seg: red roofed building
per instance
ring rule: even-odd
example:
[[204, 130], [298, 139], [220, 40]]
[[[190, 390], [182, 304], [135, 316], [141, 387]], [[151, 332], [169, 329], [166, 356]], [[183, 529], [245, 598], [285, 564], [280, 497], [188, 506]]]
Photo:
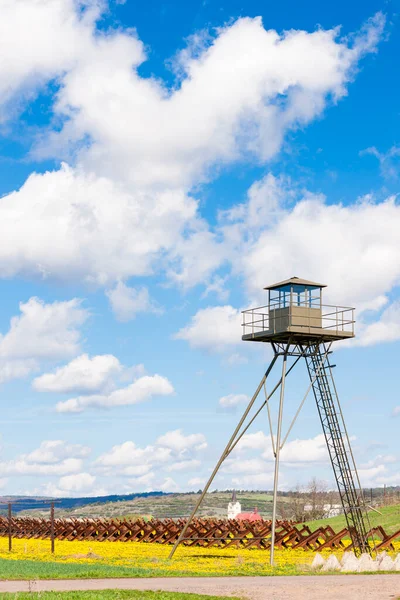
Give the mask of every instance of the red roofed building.
[[262, 516], [258, 513], [258, 509], [256, 507], [253, 512], [243, 512], [236, 515], [236, 519], [241, 521], [245, 520], [250, 521], [258, 521], [262, 520]]

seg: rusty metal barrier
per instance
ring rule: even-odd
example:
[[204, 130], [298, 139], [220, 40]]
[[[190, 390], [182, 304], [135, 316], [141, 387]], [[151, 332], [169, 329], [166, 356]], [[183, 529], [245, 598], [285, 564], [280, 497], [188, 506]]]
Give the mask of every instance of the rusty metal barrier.
[[[43, 518], [17, 517], [10, 518], [0, 517], [0, 536], [8, 536], [11, 529], [13, 539], [52, 539], [72, 541], [142, 542], [147, 543], [170, 544], [175, 543], [186, 522], [186, 519], [143, 520], [113, 519], [65, 518], [52, 520]], [[191, 523], [183, 541], [184, 545], [191, 546], [227, 548], [231, 547], [268, 549], [270, 545], [271, 529], [272, 522], [267, 520], [253, 521], [239, 521], [232, 519], [204, 519], [198, 518]], [[314, 551], [326, 549], [339, 549], [345, 547], [344, 538], [351, 538], [347, 527], [336, 533], [330, 526], [321, 527], [312, 532], [308, 526], [282, 520], [277, 522], [275, 543], [276, 547], [299, 549]], [[376, 527], [369, 533], [379, 537], [378, 549], [393, 548], [392, 542], [400, 536], [400, 530], [393, 534], [387, 534], [382, 527]]]

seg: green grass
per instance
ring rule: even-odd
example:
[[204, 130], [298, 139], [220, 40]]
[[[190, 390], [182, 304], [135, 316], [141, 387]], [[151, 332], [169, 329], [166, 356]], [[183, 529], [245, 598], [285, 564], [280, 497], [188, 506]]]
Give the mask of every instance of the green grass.
[[103, 591], [88, 591], [54, 592], [0, 593], [0, 598], [6, 600], [32, 600], [36, 599], [47, 600], [233, 600], [232, 598], [224, 597], [208, 596], [193, 594], [186, 594], [174, 592], [152, 591], [105, 590]]
[[[388, 534], [394, 533], [400, 529], [400, 505], [393, 505], [379, 508], [379, 511], [383, 514], [381, 515], [373, 511], [368, 511], [371, 527], [375, 527], [381, 525]], [[337, 533], [346, 526], [344, 514], [340, 516], [308, 522], [306, 523], [313, 532], [317, 527], [330, 525]]]
[[[166, 570], [157, 570], [156, 575], [153, 569], [147, 569], [143, 567], [117, 566], [109, 565], [87, 564], [51, 562], [46, 562], [31, 560], [14, 560], [0, 559], [0, 580], [18, 580], [55, 579], [124, 578], [130, 577], [135, 578], [140, 577], [171, 576], [171, 573]], [[185, 573], [177, 570], [173, 575], [178, 576], [184, 576]]]
[[[177, 568], [172, 569], [158, 565], [157, 569], [140, 566], [122, 566], [102, 565], [93, 563], [88, 564], [49, 562], [30, 560], [16, 560], [0, 559], [0, 580], [32, 580], [55, 579], [85, 579], [116, 578], [192, 577], [203, 577], [207, 576], [220, 577], [224, 575], [219, 564], [210, 564], [210, 569], [206, 571], [185, 570]], [[261, 575], [265, 576], [278, 575], [297, 575], [302, 574], [302, 570], [293, 565], [288, 565], [277, 567], [272, 571], [266, 571], [264, 567], [254, 563], [251, 572], [244, 572], [240, 565], [235, 569], [229, 572], [229, 576], [236, 576]]]

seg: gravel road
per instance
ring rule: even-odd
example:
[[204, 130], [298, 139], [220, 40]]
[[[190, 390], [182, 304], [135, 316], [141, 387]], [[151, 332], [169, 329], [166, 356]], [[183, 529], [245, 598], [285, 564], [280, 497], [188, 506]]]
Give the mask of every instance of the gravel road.
[[37, 591], [48, 591], [122, 589], [177, 591], [202, 594], [236, 596], [253, 600], [343, 600], [384, 600], [400, 598], [400, 574], [390, 574], [384, 575], [375, 574], [371, 575], [299, 576], [261, 577], [220, 577], [154, 578], [70, 580], [6, 581], [0, 581], [0, 592]]

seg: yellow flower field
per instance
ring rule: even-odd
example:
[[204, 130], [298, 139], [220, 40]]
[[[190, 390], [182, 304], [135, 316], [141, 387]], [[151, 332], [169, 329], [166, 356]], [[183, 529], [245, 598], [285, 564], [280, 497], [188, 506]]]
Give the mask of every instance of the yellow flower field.
[[[22, 561], [31, 560], [43, 562], [94, 564], [114, 566], [134, 567], [144, 571], [151, 571], [152, 575], [162, 574], [203, 575], [230, 575], [268, 574], [272, 572], [269, 564], [269, 551], [255, 549], [243, 550], [232, 548], [227, 549], [190, 547], [180, 546], [172, 560], [167, 559], [172, 546], [146, 543], [92, 542], [81, 542], [55, 541], [55, 555], [50, 554], [50, 540], [13, 540], [13, 551], [8, 553], [8, 538], [0, 538], [0, 558]], [[309, 571], [314, 555], [312, 551], [275, 549], [276, 565], [274, 573], [292, 573]], [[396, 551], [400, 551], [400, 543], [397, 543]], [[330, 551], [325, 551], [323, 556], [328, 556]], [[336, 553], [339, 559], [341, 553]]]

